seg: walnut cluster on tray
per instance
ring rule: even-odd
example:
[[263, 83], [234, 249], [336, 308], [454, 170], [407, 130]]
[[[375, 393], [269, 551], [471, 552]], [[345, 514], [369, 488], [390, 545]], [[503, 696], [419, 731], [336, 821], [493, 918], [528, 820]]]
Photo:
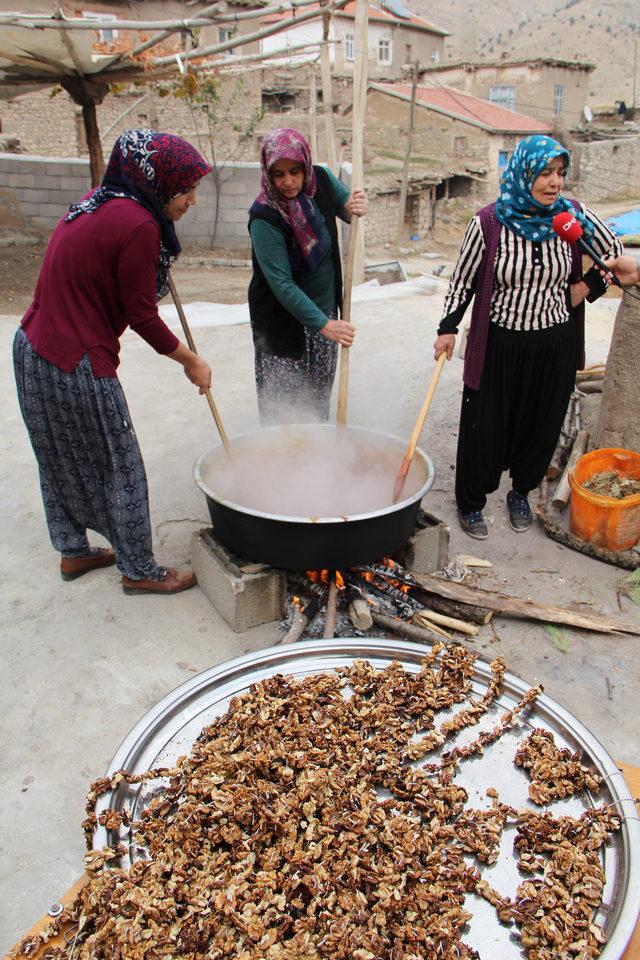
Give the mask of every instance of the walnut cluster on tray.
[[[122, 771], [92, 786], [85, 827], [90, 845], [96, 797], [123, 781], [168, 780], [132, 824], [126, 811], [101, 813], [100, 822], [113, 830], [130, 823], [131, 843], [147, 854], [126, 869], [118, 865], [118, 850], [89, 851], [87, 864], [92, 876], [60, 920], [77, 924], [67, 946], [46, 948], [48, 960], [152, 960], [171, 957], [183, 960], [400, 960], [477, 958], [479, 954], [463, 940], [476, 892], [495, 906], [498, 922], [513, 923], [532, 960], [598, 956], [604, 936], [592, 917], [601, 901], [604, 877], [597, 850], [621, 823], [608, 808], [589, 809], [579, 820], [516, 810], [502, 803], [493, 789], [489, 809], [471, 809], [466, 790], [454, 782], [457, 766], [499, 738], [541, 691], [535, 688], [469, 745], [441, 752], [447, 737], [481, 719], [499, 695], [506, 664], [496, 659], [485, 696], [473, 699], [471, 683], [476, 656], [464, 647], [435, 645], [414, 675], [395, 662], [380, 672], [363, 659], [334, 672], [297, 679], [276, 674], [232, 701], [226, 714], [202, 731], [188, 756], [180, 758], [174, 767], [133, 776]], [[482, 876], [481, 865], [495, 863], [506, 822], [516, 825], [515, 850], [526, 878], [511, 899], [496, 892]], [[47, 934], [22, 943], [17, 955], [30, 955], [48, 938]], [[464, 704], [453, 717], [437, 725], [437, 713]], [[437, 749], [432, 762], [415, 765]]]
[[530, 776], [529, 796], [537, 804], [544, 805], [558, 799], [563, 799], [585, 789], [596, 792], [600, 789], [602, 780], [595, 772], [582, 764], [580, 755], [565, 748], [560, 749], [556, 746], [552, 733], [536, 727], [522, 743], [515, 756], [515, 764], [527, 770]]

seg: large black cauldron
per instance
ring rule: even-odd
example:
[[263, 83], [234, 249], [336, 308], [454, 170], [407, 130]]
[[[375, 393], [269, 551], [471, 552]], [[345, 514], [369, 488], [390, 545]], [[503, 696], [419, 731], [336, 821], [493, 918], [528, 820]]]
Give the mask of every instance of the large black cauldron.
[[[346, 516], [291, 516], [254, 509], [216, 491], [217, 478], [222, 477], [228, 464], [221, 445], [208, 450], [199, 457], [194, 466], [194, 477], [197, 485], [205, 494], [215, 535], [226, 547], [242, 558], [292, 570], [339, 569], [373, 562], [404, 546], [414, 531], [421, 499], [431, 488], [435, 479], [434, 467], [430, 458], [417, 448], [406, 486], [407, 496], [396, 504], [390, 503], [394, 478], [400, 466], [407, 442], [396, 437], [376, 431], [352, 427], [339, 428], [326, 424], [305, 424], [284, 427], [273, 427], [234, 437], [231, 444], [231, 454], [235, 469], [242, 466], [242, 458], [255, 455], [267, 438], [269, 449], [268, 459], [273, 462], [275, 441], [279, 460], [283, 466], [283, 487], [295, 483], [295, 477], [286, 470], [288, 454], [294, 444], [299, 455], [301, 443], [326, 444], [330, 432], [341, 431], [341, 438], [349, 437], [360, 450], [365, 443], [376, 462], [380, 457], [388, 474], [389, 504], [368, 512], [353, 512]], [[364, 460], [362, 478], [367, 467]], [[357, 488], [357, 472], [353, 481]]]

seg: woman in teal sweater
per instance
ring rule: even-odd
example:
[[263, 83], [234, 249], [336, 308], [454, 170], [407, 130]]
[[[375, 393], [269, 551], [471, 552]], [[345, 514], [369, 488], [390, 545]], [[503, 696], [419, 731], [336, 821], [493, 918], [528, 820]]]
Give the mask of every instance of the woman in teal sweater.
[[336, 216], [348, 222], [352, 215], [363, 216], [368, 205], [363, 191], [350, 192], [330, 171], [312, 164], [308, 144], [298, 131], [282, 127], [265, 135], [261, 146], [262, 188], [250, 210], [249, 225], [254, 273], [249, 288], [249, 304], [255, 352], [255, 372], [259, 411], [262, 424], [328, 419], [331, 391], [335, 375], [338, 343], [350, 348], [355, 335], [355, 327], [337, 317], [342, 305], [342, 278]]

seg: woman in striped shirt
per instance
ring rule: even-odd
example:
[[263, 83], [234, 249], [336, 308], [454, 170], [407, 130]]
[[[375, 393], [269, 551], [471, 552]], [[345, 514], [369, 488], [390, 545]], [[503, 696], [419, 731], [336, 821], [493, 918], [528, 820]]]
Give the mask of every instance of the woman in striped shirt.
[[444, 314], [434, 346], [436, 360], [443, 351], [451, 359], [457, 328], [474, 294], [475, 298], [464, 362], [464, 384], [456, 466], [456, 499], [462, 529], [479, 540], [488, 537], [483, 511], [487, 494], [498, 488], [503, 470], [509, 470], [513, 485], [506, 499], [510, 524], [517, 531], [527, 530], [533, 521], [527, 495], [541, 482], [553, 454], [575, 381], [575, 372], [584, 366], [584, 300], [593, 301], [606, 290], [606, 282], [594, 267], [583, 275], [580, 248], [559, 238], [552, 229], [553, 216], [566, 210], [575, 215], [594, 250], [602, 257], [621, 255], [622, 245], [592, 211], [560, 195], [570, 158], [565, 148], [551, 137], [533, 136], [518, 144], [502, 177], [500, 197], [469, 222], [444, 303]]

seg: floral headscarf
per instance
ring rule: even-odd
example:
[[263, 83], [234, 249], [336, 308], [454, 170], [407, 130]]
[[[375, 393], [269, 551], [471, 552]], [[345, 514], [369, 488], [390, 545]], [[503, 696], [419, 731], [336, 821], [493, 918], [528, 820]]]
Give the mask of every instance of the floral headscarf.
[[565, 172], [569, 164], [570, 153], [557, 141], [547, 136], [535, 135], [520, 142], [511, 157], [500, 182], [501, 190], [496, 205], [496, 216], [499, 222], [526, 239], [540, 242], [547, 241], [555, 236], [552, 226], [553, 217], [560, 212], [569, 211], [579, 220], [586, 235], [590, 236], [593, 232], [593, 227], [584, 215], [575, 209], [569, 200], [561, 195], [550, 207], [540, 203], [532, 196], [531, 189], [538, 176], [555, 157], [564, 157]]
[[[326, 249], [322, 241], [321, 222], [312, 200], [316, 192], [316, 176], [313, 168], [309, 146], [302, 134], [291, 128], [276, 128], [264, 136], [261, 147], [260, 160], [262, 169], [261, 190], [256, 199], [256, 204], [270, 207], [278, 212], [292, 231], [294, 240], [306, 269], [313, 269], [319, 262]], [[285, 198], [273, 183], [270, 172], [274, 164], [282, 159], [298, 162], [304, 166], [305, 174], [302, 189], [295, 198]]]
[[168, 291], [167, 272], [182, 250], [174, 226], [164, 213], [164, 207], [179, 194], [186, 192], [212, 169], [194, 147], [180, 137], [147, 129], [125, 130], [116, 141], [101, 185], [88, 197], [72, 205], [64, 220], [71, 221], [80, 215], [93, 213], [105, 203], [114, 198], [130, 198], [145, 207], [159, 224], [161, 232], [161, 248], [156, 283], [156, 293], [159, 300]]

